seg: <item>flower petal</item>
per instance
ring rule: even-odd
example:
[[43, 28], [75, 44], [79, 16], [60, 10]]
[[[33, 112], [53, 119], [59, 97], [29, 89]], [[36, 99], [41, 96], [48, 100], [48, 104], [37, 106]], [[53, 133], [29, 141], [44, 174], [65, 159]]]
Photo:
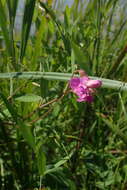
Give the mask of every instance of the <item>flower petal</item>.
[[102, 84], [103, 83], [99, 80], [88, 80], [86, 84], [87, 87], [92, 88], [97, 88], [101, 86]]
[[90, 103], [93, 102], [93, 96], [90, 95], [86, 97], [86, 101]]
[[79, 97], [77, 100], [77, 102], [84, 102], [86, 100], [83, 98]]
[[80, 78], [76, 77], [74, 78], [72, 78], [69, 83], [70, 84], [70, 88], [74, 89], [77, 88], [80, 83]]
[[81, 96], [86, 93], [86, 89], [81, 86], [78, 87], [74, 89], [73, 88], [73, 92], [78, 96]]
[[89, 103], [93, 102], [93, 96], [89, 95], [88, 96], [86, 95], [85, 97], [81, 96], [76, 100], [79, 102], [89, 102]]
[[85, 85], [90, 79], [88, 78], [90, 77], [85, 76], [80, 78], [81, 84]]

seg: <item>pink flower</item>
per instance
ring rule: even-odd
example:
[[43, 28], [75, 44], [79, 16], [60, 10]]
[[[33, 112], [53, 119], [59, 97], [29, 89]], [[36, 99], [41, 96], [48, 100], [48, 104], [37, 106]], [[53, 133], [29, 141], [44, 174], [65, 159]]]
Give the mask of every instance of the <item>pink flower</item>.
[[92, 102], [93, 100], [93, 95], [95, 91], [95, 88], [97, 88], [101, 86], [102, 84], [103, 83], [99, 80], [91, 80], [86, 74], [83, 70], [78, 70], [78, 71], [80, 75], [80, 77], [76, 77], [72, 78], [69, 82], [70, 87], [72, 92], [76, 94], [78, 97], [77, 101], [80, 102], [86, 101], [87, 102]]

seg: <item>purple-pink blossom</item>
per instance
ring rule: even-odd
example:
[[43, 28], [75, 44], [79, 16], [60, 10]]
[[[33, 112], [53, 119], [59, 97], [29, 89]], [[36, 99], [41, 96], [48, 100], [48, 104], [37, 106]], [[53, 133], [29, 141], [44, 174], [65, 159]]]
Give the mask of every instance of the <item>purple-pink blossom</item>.
[[99, 80], [91, 80], [86, 74], [83, 70], [78, 70], [78, 71], [80, 75], [80, 77], [74, 77], [69, 81], [69, 85], [71, 89], [71, 91], [77, 95], [78, 97], [77, 101], [80, 102], [86, 101], [87, 102], [92, 102], [93, 100], [93, 95], [95, 92], [95, 88], [97, 88], [101, 86], [102, 84], [103, 83]]

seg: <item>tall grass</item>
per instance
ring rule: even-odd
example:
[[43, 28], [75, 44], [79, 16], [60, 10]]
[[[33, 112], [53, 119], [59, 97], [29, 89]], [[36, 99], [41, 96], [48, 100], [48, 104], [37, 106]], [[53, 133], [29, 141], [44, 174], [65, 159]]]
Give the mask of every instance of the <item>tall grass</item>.
[[[94, 189], [125, 190], [127, 187], [127, 152], [126, 148], [127, 142], [127, 130], [126, 91], [127, 87], [126, 68], [126, 26], [126, 13], [120, 6], [120, 0], [97, 0], [91, 1], [81, 0], [74, 0], [71, 7], [67, 6], [63, 9], [56, 9], [56, 5], [60, 5], [61, 1], [45, 1], [47, 2], [40, 1], [26, 0], [23, 15], [21, 31], [21, 36], [15, 34], [15, 21], [18, 4], [18, 0], [12, 1], [1, 0], [0, 3], [0, 65], [1, 72], [0, 77], [1, 83], [0, 90], [0, 189], [27, 190], [37, 188], [51, 190], [87, 190]], [[99, 89], [92, 104], [84, 103], [77, 103], [74, 95], [70, 93], [66, 96], [62, 96], [63, 92], [66, 87], [67, 80], [69, 80], [75, 70], [80, 68], [85, 70], [92, 78], [98, 77], [102, 79], [104, 88]], [[33, 22], [35, 25], [35, 33], [31, 37], [30, 32]]]

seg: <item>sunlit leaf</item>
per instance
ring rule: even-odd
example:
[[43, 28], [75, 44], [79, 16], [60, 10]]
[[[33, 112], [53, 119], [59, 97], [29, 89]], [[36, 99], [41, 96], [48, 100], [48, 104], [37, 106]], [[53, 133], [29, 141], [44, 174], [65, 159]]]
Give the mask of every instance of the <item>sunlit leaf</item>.
[[34, 102], [41, 101], [42, 100], [41, 96], [36, 95], [32, 94], [28, 94], [21, 96], [15, 99], [18, 101], [23, 102]]

